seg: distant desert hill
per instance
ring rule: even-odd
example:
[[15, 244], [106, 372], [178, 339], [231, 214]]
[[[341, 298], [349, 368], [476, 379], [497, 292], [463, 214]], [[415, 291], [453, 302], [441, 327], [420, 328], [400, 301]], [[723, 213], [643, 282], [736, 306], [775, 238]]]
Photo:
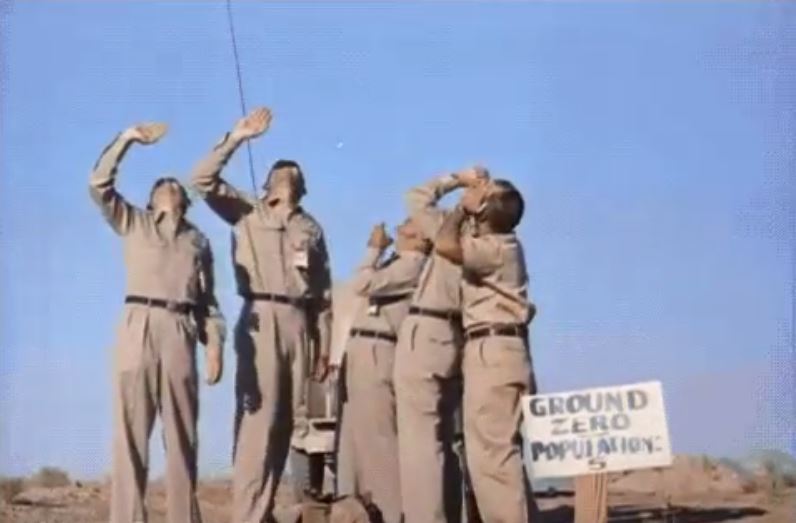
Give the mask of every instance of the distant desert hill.
[[[790, 486], [796, 485], [796, 458], [784, 452], [768, 450], [757, 450], [738, 460], [723, 458], [714, 458], [702, 455], [676, 455], [671, 467], [648, 469], [611, 474], [611, 491], [642, 494], [665, 493], [675, 497], [684, 495], [713, 494], [733, 494], [755, 490], [771, 479]], [[550, 490], [567, 491], [572, 489], [572, 481], [568, 478], [537, 479], [533, 481], [535, 491], [542, 492]]]
[[743, 458], [737, 461], [745, 470], [752, 473], [756, 473], [770, 465], [772, 471], [782, 475], [796, 475], [796, 458], [784, 452], [776, 450], [755, 450]]
[[610, 488], [617, 491], [650, 494], [659, 493], [673, 497], [681, 497], [685, 495], [722, 494], [739, 494], [751, 489], [750, 483], [752, 479], [749, 475], [717, 460], [702, 456], [676, 455], [670, 467], [632, 471], [613, 475]]

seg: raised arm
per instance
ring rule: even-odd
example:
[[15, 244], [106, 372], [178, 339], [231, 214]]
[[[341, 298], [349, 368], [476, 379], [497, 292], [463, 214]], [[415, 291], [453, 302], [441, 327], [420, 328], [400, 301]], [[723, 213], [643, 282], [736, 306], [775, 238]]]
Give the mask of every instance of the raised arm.
[[426, 183], [409, 190], [405, 196], [405, 203], [409, 214], [417, 224], [426, 238], [434, 239], [437, 234], [448, 211], [437, 207], [438, 202], [446, 195], [455, 190], [474, 184], [479, 180], [488, 178], [488, 171], [481, 167], [476, 166], [456, 173], [440, 176]]
[[462, 265], [463, 261], [463, 254], [461, 242], [461, 233], [462, 225], [467, 215], [459, 205], [454, 210], [445, 217], [434, 242], [434, 251], [439, 255], [457, 265]]
[[231, 157], [241, 144], [247, 140], [263, 134], [270, 124], [271, 114], [267, 109], [261, 108], [254, 111], [236, 124], [232, 131], [228, 132], [209, 154], [198, 163], [194, 169], [191, 180], [191, 185], [220, 217], [229, 223], [234, 224], [252, 210], [254, 203], [251, 197], [238, 190], [220, 176], [221, 172]]
[[89, 192], [92, 199], [99, 207], [103, 215], [114, 231], [121, 235], [127, 234], [132, 228], [143, 212], [131, 204], [116, 190], [115, 183], [119, 165], [130, 146], [134, 143], [152, 144], [158, 141], [165, 133], [167, 129], [166, 124], [151, 123], [136, 125], [120, 133], [104, 150], [95, 165], [89, 181]]
[[466, 260], [462, 246], [462, 226], [467, 216], [475, 216], [482, 212], [488, 188], [487, 178], [475, 179], [469, 180], [467, 189], [463, 194], [460, 202], [452, 212], [446, 216], [434, 242], [434, 249], [437, 254], [457, 265], [464, 265]]
[[197, 302], [196, 317], [200, 342], [205, 345], [206, 363], [206, 379], [209, 384], [215, 384], [221, 379], [223, 368], [223, 349], [226, 336], [226, 323], [215, 296], [213, 256], [209, 241], [204, 238], [204, 246], [201, 253], [201, 261], [199, 277], [200, 290]]
[[368, 247], [365, 258], [354, 276], [352, 287], [355, 293], [364, 297], [377, 297], [401, 295], [411, 293], [415, 288], [418, 273], [405, 264], [398, 262], [379, 267], [379, 262], [385, 250], [392, 242], [384, 229], [384, 224], [375, 226], [368, 242]]

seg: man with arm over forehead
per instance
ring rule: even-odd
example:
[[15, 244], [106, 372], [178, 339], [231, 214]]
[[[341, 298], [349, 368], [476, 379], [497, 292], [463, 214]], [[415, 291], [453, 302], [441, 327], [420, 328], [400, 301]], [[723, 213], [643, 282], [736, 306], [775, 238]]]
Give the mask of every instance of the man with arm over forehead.
[[401, 519], [401, 497], [398, 460], [398, 446], [396, 422], [396, 401], [393, 382], [393, 368], [397, 334], [409, 308], [409, 302], [431, 245], [411, 218], [397, 228], [396, 255], [382, 262], [383, 253], [392, 241], [381, 226], [375, 227], [369, 240], [366, 257], [353, 279], [352, 286], [357, 294], [366, 299], [354, 318], [346, 349], [346, 380], [347, 400], [343, 409], [343, 418], [348, 429], [350, 457], [353, 462], [355, 493], [370, 496], [380, 511], [385, 523], [399, 523]]
[[[514, 230], [523, 214], [523, 200], [516, 188], [507, 180], [490, 180], [466, 189], [458, 207], [446, 218], [436, 239], [435, 252], [463, 268], [463, 321], [465, 332], [465, 344], [463, 360], [464, 390], [463, 404], [467, 463], [480, 513], [485, 522], [525, 523], [533, 518], [533, 502], [522, 462], [521, 417], [520, 397], [536, 391], [529, 351], [527, 327], [536, 310], [528, 298], [526, 270], [523, 249]], [[461, 232], [467, 216], [472, 220], [471, 231]]]
[[327, 368], [331, 330], [331, 282], [326, 245], [321, 227], [298, 203], [306, 192], [302, 172], [297, 163], [285, 159], [276, 162], [269, 173], [263, 198], [246, 195], [221, 178], [219, 174], [231, 156], [243, 142], [264, 133], [272, 120], [268, 109], [258, 109], [239, 122], [197, 166], [193, 176], [193, 185], [212, 209], [233, 228], [233, 260], [238, 290], [244, 302], [236, 329], [235, 342], [238, 361], [236, 377], [236, 406], [233, 481], [233, 520], [237, 523], [258, 523], [272, 518], [276, 493], [291, 445], [300, 450], [308, 430], [306, 396], [306, 385], [309, 374], [311, 341], [316, 345], [315, 379], [324, 380]]
[[148, 520], [144, 500], [147, 483], [149, 441], [156, 414], [161, 414], [166, 454], [167, 521], [172, 522], [201, 522], [196, 496], [198, 392], [195, 355], [197, 339], [206, 346], [206, 380], [211, 385], [219, 381], [222, 371], [222, 351], [226, 330], [213, 290], [213, 258], [207, 238], [184, 217], [190, 204], [183, 186], [175, 178], [160, 178], [153, 186], [147, 208], [141, 209], [130, 204], [114, 187], [119, 163], [132, 144], [153, 144], [167, 131], [164, 124], [142, 124], [125, 130], [106, 148], [96, 165], [90, 180], [90, 194], [112, 228], [123, 239], [127, 294], [114, 357], [114, 433], [110, 523], [136, 523]]
[[[401, 327], [395, 365], [395, 386], [397, 405], [401, 479], [404, 515], [407, 523], [442, 523], [456, 519], [453, 513], [461, 511], [461, 479], [459, 473], [445, 479], [445, 470], [452, 470], [452, 454], [454, 414], [460, 399], [456, 385], [459, 376], [463, 341], [461, 322], [461, 267], [434, 252], [425, 265], [412, 299], [408, 317]], [[409, 191], [406, 200], [409, 212], [426, 237], [434, 239], [449, 212], [437, 206], [437, 202], [448, 193], [489, 178], [485, 169], [473, 168], [455, 174], [442, 176]]]

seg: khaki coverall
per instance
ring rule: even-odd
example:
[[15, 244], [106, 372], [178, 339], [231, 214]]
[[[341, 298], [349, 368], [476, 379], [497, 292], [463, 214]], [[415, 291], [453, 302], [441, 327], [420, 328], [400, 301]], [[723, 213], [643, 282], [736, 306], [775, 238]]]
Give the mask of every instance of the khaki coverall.
[[463, 319], [466, 335], [463, 363], [464, 385], [463, 404], [467, 463], [479, 510], [484, 521], [491, 523], [525, 523], [532, 518], [533, 503], [521, 456], [522, 444], [520, 433], [521, 414], [520, 397], [535, 390], [527, 335], [497, 334], [493, 329], [505, 327], [516, 332], [525, 330], [532, 316], [532, 307], [527, 296], [527, 274], [522, 246], [514, 233], [463, 237]]
[[399, 523], [401, 516], [401, 496], [399, 474], [396, 417], [396, 401], [393, 381], [396, 335], [408, 311], [409, 302], [426, 258], [424, 254], [417, 252], [405, 252], [383, 263], [379, 263], [381, 253], [378, 249], [369, 248], [365, 259], [354, 278], [353, 287], [356, 293], [368, 299], [355, 317], [346, 349], [346, 380], [347, 398], [343, 415], [349, 430], [352, 457], [356, 477], [354, 482], [358, 490], [357, 494], [369, 495], [381, 512], [385, 523]]
[[[446, 476], [445, 472], [457, 467], [452, 448], [453, 428], [453, 411], [458, 403], [453, 378], [459, 375], [463, 340], [461, 328], [461, 268], [434, 253], [426, 263], [411, 302], [410, 314], [402, 324], [396, 351], [395, 379], [400, 457], [400, 472], [404, 514], [406, 523], [442, 523], [458, 519], [455, 514], [461, 511], [461, 476], [456, 473]], [[460, 186], [454, 176], [444, 176], [408, 191], [406, 199], [410, 214], [427, 238], [434, 239], [447, 214], [435, 205], [443, 196]]]
[[[144, 500], [148, 469], [148, 444], [156, 414], [161, 414], [166, 452], [167, 520], [173, 523], [198, 523], [200, 519], [196, 497], [198, 392], [195, 347], [197, 339], [209, 346], [222, 348], [225, 336], [225, 325], [214, 296], [212, 255], [208, 240], [197, 228], [183, 218], [177, 223], [166, 215], [133, 207], [116, 190], [114, 184], [118, 166], [131, 142], [118, 137], [103, 153], [96, 165], [90, 181], [90, 194], [115, 232], [123, 238], [127, 299], [118, 333], [114, 361], [114, 435], [110, 519], [112, 523], [144, 522], [147, 518]], [[155, 300], [149, 304], [129, 302]]]
[[234, 188], [220, 177], [220, 172], [240, 143], [228, 135], [197, 165], [191, 182], [214, 212], [233, 227], [233, 260], [239, 294], [245, 299], [236, 329], [235, 342], [237, 357], [235, 439], [233, 481], [233, 520], [237, 523], [259, 523], [272, 517], [276, 493], [291, 445], [301, 449], [308, 430], [306, 399], [306, 387], [311, 363], [310, 340], [320, 340], [319, 352], [328, 354], [331, 325], [331, 282], [326, 245], [321, 227], [310, 215], [299, 208], [291, 212], [282, 212]]

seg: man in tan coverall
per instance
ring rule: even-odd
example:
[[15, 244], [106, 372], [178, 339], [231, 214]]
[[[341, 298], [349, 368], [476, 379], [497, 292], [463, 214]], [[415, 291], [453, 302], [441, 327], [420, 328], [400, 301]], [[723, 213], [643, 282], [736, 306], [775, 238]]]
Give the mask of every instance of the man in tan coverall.
[[310, 341], [316, 341], [315, 378], [324, 379], [328, 361], [331, 330], [331, 281], [328, 258], [323, 232], [319, 224], [298, 205], [306, 192], [300, 167], [294, 161], [280, 160], [274, 164], [264, 185], [265, 195], [259, 199], [238, 190], [220, 177], [220, 172], [236, 149], [245, 141], [265, 132], [272, 120], [268, 109], [257, 109], [239, 122], [195, 168], [192, 183], [213, 211], [233, 227], [233, 258], [239, 295], [245, 300], [236, 329], [235, 343], [238, 360], [236, 379], [236, 409], [233, 483], [233, 520], [237, 523], [258, 523], [272, 519], [275, 496], [291, 444], [300, 449], [307, 431], [306, 387], [310, 363]]
[[153, 144], [166, 132], [165, 124], [142, 124], [122, 132], [103, 152], [90, 178], [90, 194], [115, 232], [123, 238], [127, 277], [127, 296], [114, 359], [114, 435], [110, 519], [111, 523], [145, 522], [147, 518], [144, 502], [148, 468], [148, 444], [156, 414], [161, 413], [166, 454], [167, 519], [173, 523], [200, 523], [200, 517], [196, 497], [196, 471], [198, 399], [195, 352], [197, 338], [206, 346], [206, 380], [213, 385], [221, 378], [225, 325], [214, 295], [212, 254], [207, 238], [184, 217], [189, 204], [185, 189], [173, 178], [161, 178], [154, 184], [147, 209], [140, 209], [127, 202], [114, 187], [118, 166], [129, 147], [134, 143]]
[[[461, 322], [461, 267], [434, 252], [426, 263], [411, 301], [409, 315], [402, 325], [396, 350], [395, 379], [400, 457], [400, 472], [404, 514], [406, 523], [444, 523], [456, 518], [451, 514], [461, 510], [460, 496], [444, 495], [461, 486], [460, 478], [445, 477], [446, 459], [452, 459], [452, 440], [453, 412], [458, 400], [453, 379], [459, 375], [463, 342]], [[448, 193], [489, 178], [485, 170], [475, 168], [437, 178], [408, 192], [406, 202], [410, 214], [426, 237], [435, 239], [448, 211], [438, 208], [436, 203]]]
[[[526, 328], [536, 310], [528, 300], [526, 270], [523, 249], [514, 231], [521, 218], [523, 210], [523, 198], [509, 181], [493, 180], [470, 188], [464, 194], [460, 204], [445, 220], [436, 239], [435, 248], [437, 253], [463, 268], [463, 321], [466, 338], [463, 361], [464, 391], [463, 403], [467, 463], [481, 517], [487, 522], [524, 523], [532, 518], [532, 500], [521, 457], [522, 443], [519, 430], [521, 419], [520, 397], [535, 389]], [[471, 232], [462, 235], [462, 226], [469, 215], [475, 223]]]
[[398, 459], [398, 446], [396, 422], [396, 400], [393, 382], [393, 367], [397, 334], [409, 308], [409, 302], [431, 246], [411, 219], [404, 222], [397, 230], [396, 255], [382, 262], [384, 251], [392, 241], [381, 226], [375, 227], [368, 242], [367, 254], [353, 280], [352, 287], [357, 294], [367, 299], [355, 316], [346, 349], [346, 381], [347, 397], [343, 416], [350, 429], [350, 441], [357, 494], [369, 495], [380, 511], [385, 523], [399, 523], [401, 519], [401, 498]]

